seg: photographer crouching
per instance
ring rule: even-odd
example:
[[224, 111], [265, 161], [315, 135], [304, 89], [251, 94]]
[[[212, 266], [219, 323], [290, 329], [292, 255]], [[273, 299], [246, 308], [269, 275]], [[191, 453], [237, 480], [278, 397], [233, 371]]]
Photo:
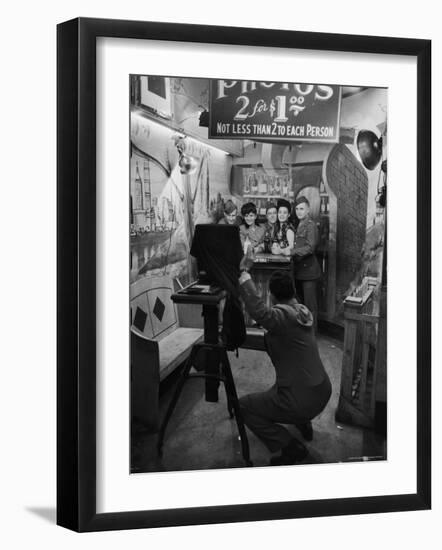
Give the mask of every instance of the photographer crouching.
[[311, 421], [324, 409], [331, 395], [331, 383], [320, 358], [313, 323], [312, 313], [296, 300], [292, 277], [289, 273], [282, 271], [275, 271], [270, 278], [269, 287], [273, 304], [271, 308], [267, 306], [259, 295], [249, 273], [254, 261], [253, 251], [249, 248], [240, 263], [241, 274], [239, 280], [241, 297], [250, 316], [260, 325], [266, 329], [265, 339], [266, 349], [276, 371], [276, 382], [269, 390], [243, 396], [239, 401], [245, 425], [265, 444], [271, 453], [282, 452], [270, 460], [270, 465], [290, 465], [301, 461], [307, 456], [308, 451], [302, 442], [292, 436], [282, 424], [295, 424], [306, 440], [311, 440], [313, 436]]

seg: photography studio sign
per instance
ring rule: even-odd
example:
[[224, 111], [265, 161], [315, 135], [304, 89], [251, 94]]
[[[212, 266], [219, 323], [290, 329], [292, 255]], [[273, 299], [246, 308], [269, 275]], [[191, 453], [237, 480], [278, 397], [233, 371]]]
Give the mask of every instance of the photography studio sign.
[[210, 80], [210, 115], [209, 138], [288, 140], [296, 140], [322, 142], [339, 142], [339, 123], [341, 92], [341, 86], [317, 84], [246, 81], [232, 80]]

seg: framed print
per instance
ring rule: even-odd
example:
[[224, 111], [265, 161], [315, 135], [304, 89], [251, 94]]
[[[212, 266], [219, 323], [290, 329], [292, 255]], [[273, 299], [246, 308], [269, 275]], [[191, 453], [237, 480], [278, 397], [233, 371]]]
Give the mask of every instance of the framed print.
[[58, 25], [58, 488], [57, 523], [76, 532], [427, 509], [431, 506], [430, 457], [430, 236], [431, 175], [430, 42], [424, 40], [79, 18]]

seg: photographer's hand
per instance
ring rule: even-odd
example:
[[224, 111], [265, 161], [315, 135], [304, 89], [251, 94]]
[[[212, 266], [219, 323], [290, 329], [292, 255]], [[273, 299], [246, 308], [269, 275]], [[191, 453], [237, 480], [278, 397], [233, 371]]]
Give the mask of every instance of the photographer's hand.
[[249, 246], [246, 253], [243, 257], [240, 263], [240, 271], [249, 271], [250, 269], [253, 265], [255, 259], [255, 255], [252, 247], [250, 246]]

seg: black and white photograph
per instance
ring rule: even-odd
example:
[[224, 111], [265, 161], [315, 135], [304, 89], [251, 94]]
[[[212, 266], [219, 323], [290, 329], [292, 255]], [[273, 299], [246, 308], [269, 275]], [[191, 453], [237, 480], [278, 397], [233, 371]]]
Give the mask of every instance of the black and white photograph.
[[128, 198], [130, 221], [126, 238], [130, 240], [130, 323], [130, 473], [141, 473], [382, 461], [388, 460], [387, 421], [387, 228], [388, 88], [345, 84], [274, 82], [131, 73], [128, 84], [130, 131]]
[[25, 2], [5, 5], [2, 39], [2, 301], [2, 547], [12, 549], [129, 548], [196, 550], [315, 548], [331, 550], [433, 549], [438, 546], [442, 516], [441, 368], [441, 272], [440, 251], [442, 189], [441, 136], [442, 40], [436, 2], [363, 4], [322, 0], [300, 4], [289, 1], [157, 2]]

